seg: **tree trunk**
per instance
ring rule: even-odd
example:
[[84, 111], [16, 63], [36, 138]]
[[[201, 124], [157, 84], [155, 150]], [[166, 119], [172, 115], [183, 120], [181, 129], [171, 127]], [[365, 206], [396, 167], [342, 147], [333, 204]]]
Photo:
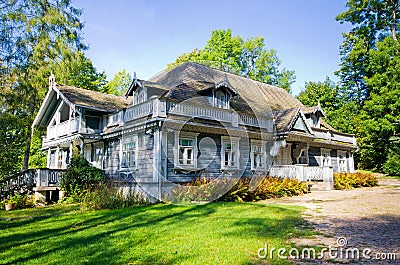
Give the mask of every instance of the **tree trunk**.
[[[22, 170], [24, 170], [28, 169], [29, 165], [29, 161], [31, 145], [31, 141], [32, 137], [31, 128], [33, 122], [29, 122], [28, 125], [28, 127], [26, 131], [26, 142], [25, 146], [24, 157], [23, 161]], [[33, 101], [30, 107], [30, 117], [33, 117], [34, 113], [35, 115], [36, 99], [36, 94], [32, 97], [33, 99]]]

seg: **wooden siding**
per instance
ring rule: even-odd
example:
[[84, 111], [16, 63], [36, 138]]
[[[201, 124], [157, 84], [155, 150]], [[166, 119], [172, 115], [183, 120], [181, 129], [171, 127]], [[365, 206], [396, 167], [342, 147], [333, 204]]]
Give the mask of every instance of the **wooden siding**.
[[320, 148], [316, 147], [310, 147], [308, 151], [309, 161], [309, 165], [312, 166], [321, 166], [321, 157]]

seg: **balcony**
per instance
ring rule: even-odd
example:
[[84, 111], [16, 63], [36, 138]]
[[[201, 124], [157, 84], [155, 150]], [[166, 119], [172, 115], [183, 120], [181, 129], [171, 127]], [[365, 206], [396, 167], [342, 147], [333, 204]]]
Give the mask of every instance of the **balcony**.
[[284, 178], [296, 179], [300, 181], [307, 181], [305, 182], [316, 181], [326, 183], [328, 188], [333, 189], [333, 168], [329, 167], [309, 166], [305, 165], [284, 165], [280, 166], [273, 166], [270, 168], [269, 175], [277, 177]]
[[77, 131], [78, 128], [76, 119], [72, 119], [63, 122], [56, 125], [50, 126], [47, 129], [46, 142], [60, 137], [69, 135]]
[[128, 122], [145, 117], [157, 117], [166, 118], [169, 114], [192, 118], [199, 118], [217, 121], [225, 123], [229, 123], [236, 128], [240, 125], [265, 128], [269, 131], [273, 130], [272, 118], [264, 117], [258, 118], [254, 116], [245, 114], [237, 114], [234, 110], [211, 107], [185, 103], [182, 103], [166, 100], [153, 99], [130, 107], [126, 110], [124, 117], [124, 122]]
[[343, 133], [338, 132], [320, 128], [312, 128], [313, 131], [316, 138], [328, 141], [330, 143], [334, 141], [335, 142], [339, 142], [352, 145], [352, 146], [356, 147], [356, 139], [354, 135]]

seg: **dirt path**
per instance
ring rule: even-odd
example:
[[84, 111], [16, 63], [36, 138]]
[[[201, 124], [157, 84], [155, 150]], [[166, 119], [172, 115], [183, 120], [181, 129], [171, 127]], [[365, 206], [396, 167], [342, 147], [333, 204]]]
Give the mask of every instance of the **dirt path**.
[[325, 255], [325, 261], [319, 260], [304, 262], [294, 262], [298, 264], [335, 264], [339, 263], [352, 264], [400, 264], [400, 179], [386, 178], [379, 177], [379, 187], [354, 189], [350, 190], [319, 191], [302, 196], [279, 199], [266, 202], [266, 203], [293, 204], [308, 207], [304, 214], [304, 218], [320, 232], [321, 234], [313, 238], [307, 239], [293, 239], [292, 242], [299, 246], [329, 246], [338, 247], [337, 240], [340, 237], [344, 237], [348, 242], [342, 249], [356, 248], [360, 250], [360, 253], [366, 248], [370, 248], [372, 252], [369, 256], [375, 258], [377, 253], [382, 258], [389, 253], [396, 253], [396, 260], [370, 260], [363, 258], [361, 253], [361, 260], [335, 259], [330, 259], [328, 255]]

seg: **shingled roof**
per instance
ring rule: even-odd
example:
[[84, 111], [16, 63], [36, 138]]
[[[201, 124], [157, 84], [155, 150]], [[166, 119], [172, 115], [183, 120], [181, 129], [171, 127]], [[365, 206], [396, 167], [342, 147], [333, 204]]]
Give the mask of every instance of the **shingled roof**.
[[78, 88], [70, 86], [62, 85], [57, 85], [56, 87], [62, 94], [67, 100], [74, 104], [74, 105], [106, 112], [112, 112], [120, 110], [127, 107], [128, 101], [125, 97], [121, 96], [117, 96], [103, 93], [90, 90]]
[[[238, 93], [240, 98], [233, 98], [231, 101], [232, 108], [238, 111], [251, 111], [257, 115], [275, 116], [277, 131], [284, 131], [290, 123], [294, 119], [298, 109], [309, 112], [318, 109], [318, 106], [308, 108], [284, 89], [278, 87], [226, 72], [193, 62], [186, 62], [172, 69], [165, 71], [149, 80], [151, 82], [160, 84], [167, 87], [171, 87], [167, 97], [183, 100], [188, 99], [197, 95], [199, 90], [203, 90], [220, 82], [226, 79]], [[330, 129], [334, 129], [329, 124], [321, 121], [321, 125]]]

